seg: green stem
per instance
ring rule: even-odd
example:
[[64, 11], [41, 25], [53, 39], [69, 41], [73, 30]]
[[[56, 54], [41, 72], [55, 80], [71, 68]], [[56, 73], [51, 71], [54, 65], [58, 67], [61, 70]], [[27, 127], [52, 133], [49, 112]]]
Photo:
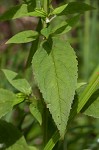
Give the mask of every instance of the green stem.
[[[43, 0], [43, 8], [47, 15], [48, 13], [49, 15], [49, 0]], [[43, 26], [44, 28], [48, 26], [48, 25], [45, 20], [43, 23]]]
[[43, 111], [43, 122], [42, 126], [43, 130], [43, 145], [45, 146], [48, 141], [48, 112], [46, 106]]
[[[83, 50], [84, 54], [84, 76], [87, 80], [88, 79], [89, 73], [89, 60], [90, 46], [90, 11], [89, 11], [85, 13], [85, 22], [84, 35], [84, 52]], [[90, 0], [86, 1], [89, 3], [87, 4], [90, 4]]]
[[48, 14], [49, 12], [49, 0], [43, 0], [43, 7], [46, 13]]
[[[44, 106], [43, 115], [43, 121], [42, 125], [43, 131], [43, 145], [45, 146], [47, 144], [48, 140], [48, 111], [46, 107], [46, 105]], [[43, 8], [44, 10], [48, 15], [49, 11], [49, 0], [42, 0]], [[43, 28], [47, 27], [47, 25], [46, 21], [47, 20], [43, 21]], [[44, 104], [44, 103], [43, 102], [43, 104]]]

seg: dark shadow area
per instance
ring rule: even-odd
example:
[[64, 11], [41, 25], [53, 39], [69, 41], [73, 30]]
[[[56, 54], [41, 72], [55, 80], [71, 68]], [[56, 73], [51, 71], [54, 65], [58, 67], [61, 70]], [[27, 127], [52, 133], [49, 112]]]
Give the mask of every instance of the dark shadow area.
[[52, 50], [53, 42], [52, 38], [49, 36], [49, 37], [43, 44], [43, 48], [45, 49], [48, 54], [50, 54], [51, 50]]
[[31, 12], [36, 8], [36, 1], [34, 0], [30, 1], [27, 2], [28, 6], [28, 11]]
[[18, 129], [14, 127], [11, 123], [7, 123], [6, 121], [2, 120], [0, 120], [0, 144], [2, 144], [2, 148], [0, 148], [2, 150], [9, 147], [15, 143], [16, 141], [20, 139], [22, 135], [21, 134], [18, 130]]

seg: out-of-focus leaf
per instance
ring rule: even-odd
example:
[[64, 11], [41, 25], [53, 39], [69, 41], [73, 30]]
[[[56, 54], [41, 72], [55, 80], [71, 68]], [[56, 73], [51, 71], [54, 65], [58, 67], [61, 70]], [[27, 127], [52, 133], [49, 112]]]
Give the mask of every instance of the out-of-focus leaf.
[[65, 4], [65, 5], [60, 6], [54, 9], [54, 11], [52, 13], [57, 15], [62, 13], [66, 8], [68, 5], [69, 4]]
[[79, 82], [81, 83], [77, 83], [77, 89], [78, 89], [82, 86], [88, 84], [85, 82]]
[[16, 96], [13, 92], [3, 89], [0, 89], [0, 118], [5, 115], [10, 111], [12, 110], [13, 106], [23, 101], [24, 99], [25, 98], [21, 98], [21, 99]]
[[3, 71], [7, 79], [10, 83], [10, 84], [16, 88], [18, 90], [27, 95], [31, 94], [31, 92], [32, 90], [30, 85], [26, 79], [17, 79], [18, 74], [17, 73], [10, 70], [4, 69], [3, 70]]
[[99, 118], [99, 89], [95, 91], [89, 99], [87, 103], [85, 105], [81, 112], [85, 114], [86, 115], [91, 116], [95, 118]]
[[[98, 102], [98, 98], [97, 94], [96, 96], [93, 96], [94, 92], [96, 92], [97, 89], [99, 89], [99, 73], [98, 75], [99, 69], [99, 65], [95, 70], [90, 79], [88, 84], [87, 85], [83, 85], [82, 87], [77, 89], [77, 98], [75, 98], [73, 108], [72, 106], [71, 114], [69, 120], [71, 121], [76, 114], [80, 112], [80, 111], [84, 113], [85, 110], [86, 115], [88, 111], [88, 116], [90, 113], [91, 117], [93, 114], [93, 116], [95, 115], [96, 117], [96, 112], [98, 112], [97, 107], [98, 109], [98, 105], [97, 104], [96, 110], [94, 110], [96, 105]], [[93, 111], [90, 111], [91, 110]], [[98, 117], [98, 114], [97, 115]]]
[[90, 80], [89, 79], [89, 83], [84, 90], [80, 95], [79, 97], [79, 101], [77, 111], [78, 112], [82, 111], [81, 110], [88, 101], [89, 99], [96, 90], [98, 86], [99, 88], [99, 74], [96, 72], [99, 72], [99, 66], [98, 66], [92, 76]]
[[34, 0], [32, 1], [27, 1], [29, 2], [25, 1], [25, 4], [17, 5], [11, 8], [4, 13], [0, 16], [0, 21], [4, 21], [8, 20], [15, 19], [23, 17], [30, 16], [43, 17], [43, 19], [46, 15], [47, 14], [43, 11], [45, 10], [40, 9], [36, 9], [36, 3]]
[[6, 42], [6, 44], [13, 43], [26, 43], [36, 40], [36, 39], [38, 36], [38, 32], [30, 30], [26, 30], [28, 31], [23, 31], [18, 33], [11, 38]]
[[11, 150], [38, 150], [34, 147], [29, 147], [26, 142], [24, 137], [22, 135], [18, 130], [18, 129], [14, 127], [11, 123], [8, 123], [2, 120], [0, 120], [0, 144], [2, 149]]
[[28, 5], [26, 4], [20, 4], [22, 5], [18, 5], [14, 7], [13, 7], [8, 10], [3, 14], [0, 16], [0, 20], [3, 21], [13, 19], [19, 18], [25, 16], [26, 16], [26, 15], [28, 12]]
[[81, 15], [77, 15], [75, 16], [74, 16], [66, 20], [66, 21], [68, 24], [68, 25], [72, 27], [78, 22]]
[[87, 4], [80, 2], [71, 2], [69, 3], [56, 8], [52, 13], [58, 15], [65, 15], [77, 13], [82, 13], [86, 11], [94, 9], [93, 7]]
[[35, 11], [31, 12], [28, 13], [28, 16], [32, 16], [45, 18], [46, 16], [46, 14], [44, 10], [40, 9], [35, 9]]

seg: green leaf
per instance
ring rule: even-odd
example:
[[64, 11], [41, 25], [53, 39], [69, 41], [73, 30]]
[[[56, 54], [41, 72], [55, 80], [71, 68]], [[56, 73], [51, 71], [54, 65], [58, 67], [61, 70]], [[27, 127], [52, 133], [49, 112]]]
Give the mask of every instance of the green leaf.
[[98, 74], [99, 70], [99, 66], [98, 66], [92, 76], [90, 80], [89, 79], [89, 83], [84, 90], [80, 95], [79, 100], [80, 103], [78, 105], [77, 112], [80, 112], [81, 110], [88, 101], [89, 99], [96, 90], [97, 87], [99, 87], [99, 75]]
[[20, 4], [22, 5], [18, 5], [16, 6], [11, 8], [3, 14], [0, 16], [0, 21], [3, 21], [13, 19], [19, 18], [25, 16], [26, 16], [26, 15], [28, 12], [28, 5], [26, 4]]
[[26, 79], [17, 79], [18, 74], [15, 72], [5, 69], [1, 70], [3, 71], [7, 79], [10, 83], [10, 84], [16, 88], [18, 90], [27, 95], [31, 94], [32, 89], [31, 88], [30, 84], [28, 83]]
[[25, 31], [18, 33], [11, 38], [6, 42], [6, 44], [13, 43], [26, 43], [36, 40], [36, 39], [38, 36], [38, 32], [30, 30], [26, 30], [28, 31]]
[[17, 5], [13, 7], [8, 10], [3, 14], [0, 16], [0, 21], [4, 21], [8, 20], [15, 19], [28, 16], [42, 17], [45, 18], [46, 16], [46, 14], [44, 10], [40, 9], [35, 9], [36, 7], [36, 2], [34, 1], [30, 2], [32, 1], [28, 2], [26, 2], [26, 4]]
[[84, 85], [88, 84], [85, 82], [80, 82], [78, 83], [77, 84], [77, 89], [78, 89]]
[[[78, 97], [79, 103], [81, 103], [80, 101], [82, 101], [80, 97], [83, 95], [81, 94], [85, 94], [84, 99], [85, 102], [84, 102], [85, 104], [81, 111], [83, 113], [86, 115], [96, 117], [94, 118], [99, 118], [99, 77], [98, 73], [99, 71], [99, 67], [97, 67], [94, 73], [90, 79], [89, 84], [84, 86], [77, 90]], [[80, 106], [80, 105], [81, 104], [77, 105]], [[85, 101], [86, 100], [87, 98], [87, 101]], [[85, 93], [86, 91], [86, 95]]]
[[28, 16], [32, 16], [45, 18], [47, 15], [44, 10], [40, 9], [35, 9], [35, 11], [31, 12], [28, 13]]
[[0, 16], [0, 21], [3, 21], [8, 20], [15, 19], [27, 16], [29, 16], [29, 14], [27, 13], [35, 11], [36, 5], [36, 1], [35, 0], [29, 1], [24, 0], [25, 4], [17, 5], [13, 7], [8, 10], [3, 14]]
[[66, 8], [68, 5], [69, 4], [65, 4], [65, 5], [60, 6], [54, 9], [54, 11], [52, 13], [57, 15], [62, 13]]
[[[67, 6], [67, 4], [61, 6], [57, 8], [55, 8], [57, 9], [52, 12], [52, 13], [58, 15], [65, 15], [77, 13], [82, 13], [86, 11], [94, 9], [93, 7], [87, 4], [80, 2], [70, 2], [70, 4], [69, 2]], [[57, 11], [58, 9], [61, 11]], [[61, 9], [62, 6], [63, 9]]]
[[43, 107], [40, 100], [33, 99], [32, 102], [29, 107], [30, 109], [30, 111], [32, 114], [37, 120], [40, 124], [41, 126], [42, 122], [42, 113]]
[[50, 24], [48, 28], [44, 28], [41, 30], [41, 34], [47, 38], [49, 37], [49, 35], [53, 36], [57, 35], [64, 34], [69, 31], [71, 30], [71, 28], [68, 24], [67, 22], [63, 22], [58, 25], [54, 27], [53, 28]]
[[[91, 105], [92, 106], [92, 110], [94, 106], [93, 107], [94, 103], [89, 106], [89, 104], [93, 103], [92, 102], [91, 98], [92, 98], [94, 93], [97, 89], [98, 87], [99, 89], [99, 76], [98, 74], [99, 70], [99, 66], [98, 66], [95, 71], [92, 75], [90, 79], [88, 84], [81, 87], [82, 88], [77, 89], [77, 98], [75, 98], [71, 113], [70, 117], [69, 119], [71, 123], [71, 121], [75, 115], [81, 111], [82, 112], [83, 112], [88, 109], [89, 109], [90, 112], [90, 109]], [[93, 101], [95, 102], [94, 100], [96, 99], [93, 98]], [[95, 104], [96, 106], [97, 101]], [[91, 112], [92, 113], [94, 114], [94, 112]]]
[[0, 144], [2, 147], [2, 149], [11, 150], [38, 150], [34, 147], [29, 147], [26, 142], [24, 137], [22, 135], [17, 128], [16, 128], [10, 123], [8, 123], [2, 120], [0, 120]]
[[43, 28], [41, 31], [41, 34], [47, 38], [48, 38], [50, 34], [52, 36], [64, 34], [71, 30], [74, 25], [78, 22], [80, 15], [77, 15], [65, 21], [61, 21], [59, 17], [59, 19], [61, 23], [60, 22], [57, 26], [56, 24], [53, 28], [53, 22], [58, 19], [57, 18], [57, 16], [47, 28]]
[[85, 105], [81, 112], [85, 114], [86, 115], [91, 116], [95, 118], [99, 118], [99, 89], [95, 91], [89, 99], [87, 103]]
[[50, 28], [51, 27], [46, 28], [48, 27], [44, 28], [41, 30], [41, 34], [45, 37], [48, 38], [51, 33]]
[[75, 16], [74, 16], [66, 20], [66, 21], [68, 24], [68, 25], [72, 27], [76, 25], [75, 24], [79, 21], [81, 15], [80, 14]]
[[25, 99], [20, 98], [22, 99], [18, 98], [17, 97], [13, 92], [3, 89], [0, 89], [0, 118], [5, 115], [10, 111], [12, 110], [13, 106], [23, 101]]
[[75, 54], [69, 43], [58, 38], [52, 38], [46, 42], [41, 44], [40, 48], [38, 49], [33, 58], [33, 63], [32, 61], [35, 78], [42, 93], [46, 104], [50, 111], [55, 122], [57, 126], [61, 136], [63, 137], [65, 133], [67, 123], [69, 114], [70, 112], [72, 102], [74, 97], [77, 81], [77, 62]]
[[69, 26], [67, 22], [66, 23], [65, 21], [61, 23], [52, 29], [52, 35], [57, 35], [58, 33], [58, 35], [67, 33], [67, 32], [71, 30], [71, 26]]

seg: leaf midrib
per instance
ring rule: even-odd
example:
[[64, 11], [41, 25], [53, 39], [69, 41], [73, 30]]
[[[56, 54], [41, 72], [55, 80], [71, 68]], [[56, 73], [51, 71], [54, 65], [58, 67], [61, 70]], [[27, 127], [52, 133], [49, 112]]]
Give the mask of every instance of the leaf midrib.
[[[56, 67], [57, 69], [54, 56], [53, 51], [53, 49], [51, 53], [53, 63], [54, 65], [55, 74], [56, 76], [55, 77], [58, 91], [59, 100], [60, 108], [59, 106], [60, 112], [61, 115], [62, 113], [61, 109], [61, 105], [60, 98], [61, 100], [60, 94], [60, 90], [58, 84], [58, 78], [57, 71]], [[62, 117], [60, 116], [61, 124], [62, 122]]]

